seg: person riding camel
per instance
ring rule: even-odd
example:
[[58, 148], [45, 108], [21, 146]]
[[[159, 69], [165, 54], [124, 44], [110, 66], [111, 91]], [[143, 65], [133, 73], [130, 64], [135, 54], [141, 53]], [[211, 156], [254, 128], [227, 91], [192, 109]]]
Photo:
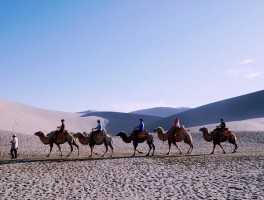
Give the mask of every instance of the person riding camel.
[[174, 126], [178, 127], [179, 129], [180, 127], [180, 122], [179, 118], [176, 118], [174, 122]]
[[65, 131], [65, 128], [64, 119], [61, 119], [61, 124], [62, 122], [61, 126], [57, 126], [58, 129], [55, 133], [55, 140], [57, 140], [59, 134]]
[[90, 137], [92, 142], [95, 143], [95, 137], [94, 139], [95, 134], [103, 131], [102, 125], [100, 121], [100, 119], [98, 119], [97, 122], [97, 127], [92, 129], [91, 136]]
[[226, 128], [226, 123], [225, 125], [224, 119], [221, 119], [221, 122], [219, 126], [216, 127], [219, 128], [220, 137], [222, 137], [224, 132]]
[[139, 119], [140, 122], [138, 126], [134, 127], [134, 132], [133, 130], [135, 139], [138, 139], [139, 132], [140, 133], [144, 131], [144, 124], [143, 119]]

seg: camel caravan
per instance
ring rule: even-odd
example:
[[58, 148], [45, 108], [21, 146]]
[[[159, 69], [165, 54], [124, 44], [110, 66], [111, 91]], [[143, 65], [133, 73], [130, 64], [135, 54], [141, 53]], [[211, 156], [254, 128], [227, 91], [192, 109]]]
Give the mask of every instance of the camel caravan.
[[[50, 146], [50, 150], [47, 156], [48, 158], [52, 150], [54, 144], [58, 146], [60, 152], [60, 156], [62, 156], [62, 153], [60, 145], [66, 143], [70, 146], [70, 153], [66, 156], [70, 156], [73, 150], [74, 145], [77, 149], [79, 157], [79, 146], [76, 141], [78, 140], [80, 144], [89, 146], [91, 151], [90, 154], [90, 158], [94, 154], [99, 155], [92, 151], [96, 145], [100, 145], [104, 144], [105, 148], [105, 152], [102, 155], [103, 158], [108, 151], [108, 147], [111, 147], [111, 152], [110, 157], [114, 156], [113, 155], [113, 142], [111, 137], [102, 127], [100, 120], [96, 120], [98, 124], [96, 128], [93, 128], [91, 132], [87, 134], [86, 132], [81, 133], [81, 132], [76, 133], [65, 131], [64, 119], [61, 120], [61, 126], [57, 126], [58, 130], [52, 131], [46, 135], [41, 131], [36, 132], [35, 135], [39, 137], [40, 141], [44, 144]], [[191, 154], [194, 146], [192, 136], [189, 130], [184, 127], [185, 126], [179, 124], [179, 119], [176, 119], [173, 126], [169, 130], [165, 132], [162, 127], [158, 127], [153, 130], [154, 134], [157, 133], [157, 137], [162, 141], [168, 141], [168, 151], [166, 155], [170, 154], [172, 144], [177, 148], [180, 154], [182, 153], [177, 144], [179, 142], [183, 142], [190, 146], [186, 154]], [[115, 135], [118, 136], [126, 143], [133, 143], [134, 151], [133, 155], [134, 157], [137, 151], [140, 154], [144, 153], [137, 150], [138, 144], [146, 142], [149, 146], [149, 150], [146, 156], [149, 156], [152, 149], [151, 157], [152, 155], [153, 157], [155, 149], [154, 140], [153, 134], [147, 132], [144, 128], [144, 124], [143, 119], [139, 119], [140, 122], [139, 125], [135, 127], [131, 134], [126, 134], [123, 130]], [[221, 119], [221, 124], [215, 129], [211, 132], [205, 127], [200, 128], [199, 131], [203, 133], [203, 138], [208, 142], [213, 142], [213, 151], [210, 153], [213, 154], [215, 149], [216, 145], [219, 145], [223, 151], [224, 155], [226, 153], [221, 144], [223, 142], [227, 141], [235, 146], [235, 148], [232, 153], [235, 153], [237, 149], [237, 138], [234, 132], [229, 130], [226, 126], [224, 121], [225, 120]]]

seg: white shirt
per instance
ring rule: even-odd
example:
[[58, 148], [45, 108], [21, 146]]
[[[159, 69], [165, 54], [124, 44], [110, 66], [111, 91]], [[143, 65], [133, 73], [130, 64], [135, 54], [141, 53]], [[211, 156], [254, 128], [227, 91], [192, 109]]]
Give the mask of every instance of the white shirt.
[[12, 137], [11, 142], [11, 149], [17, 149], [18, 147], [18, 138], [16, 137]]

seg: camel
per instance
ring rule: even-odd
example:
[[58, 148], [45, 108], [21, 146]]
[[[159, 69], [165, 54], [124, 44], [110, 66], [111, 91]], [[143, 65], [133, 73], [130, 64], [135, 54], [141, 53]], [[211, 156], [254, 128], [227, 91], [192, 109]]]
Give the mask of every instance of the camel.
[[162, 127], [159, 127], [153, 131], [158, 133], [158, 138], [162, 141], [167, 141], [168, 139], [169, 149], [169, 150], [167, 154], [165, 155], [169, 155], [170, 154], [171, 144], [174, 144], [181, 154], [182, 154], [181, 150], [178, 147], [176, 143], [177, 142], [181, 142], [183, 141], [190, 146], [189, 151], [188, 149], [187, 153], [191, 153], [193, 149], [192, 138], [191, 134], [182, 126], [180, 129], [177, 129], [175, 125], [171, 128], [165, 133]]
[[132, 140], [133, 142], [134, 150], [134, 154], [131, 156], [135, 156], [135, 153], [136, 151], [141, 154], [143, 153], [137, 150], [138, 143], [142, 143], [146, 141], [149, 147], [149, 152], [145, 155], [148, 156], [149, 156], [149, 154], [152, 148], [153, 148], [153, 150], [152, 157], [154, 154], [155, 148], [153, 136], [147, 132], [145, 131], [143, 136], [142, 138], [138, 137], [138, 139], [135, 139], [134, 134], [135, 133], [133, 133], [128, 136], [127, 135], [125, 132], [122, 131], [116, 135], [119, 136], [120, 136], [125, 143], [131, 143]]
[[92, 157], [93, 151], [93, 147], [94, 149], [95, 145], [100, 145], [104, 144], [106, 149], [102, 157], [104, 157], [104, 156], [108, 150], [108, 147], [109, 145], [112, 151], [112, 152], [110, 156], [111, 158], [113, 155], [113, 151], [112, 140], [111, 136], [106, 133], [107, 132], [100, 133], [96, 133], [94, 137], [95, 139], [95, 144], [90, 138], [90, 136], [86, 136], [85, 134], [79, 132], [75, 134], [75, 135], [78, 139], [81, 144], [85, 145], [89, 145], [91, 150], [91, 154], [90, 157]]
[[78, 151], [78, 157], [79, 155], [79, 147], [76, 143], [75, 139], [72, 133], [67, 132], [69, 131], [64, 131], [63, 136], [59, 136], [57, 141], [55, 138], [55, 131], [51, 132], [52, 133], [47, 134], [47, 136], [41, 131], [39, 131], [34, 134], [34, 135], [38, 136], [42, 143], [46, 145], [50, 144], [50, 151], [48, 155], [45, 157], [49, 157], [52, 150], [54, 144], [56, 144], [57, 145], [59, 149], [61, 154], [60, 156], [62, 156], [62, 152], [61, 149], [60, 144], [64, 144], [67, 141], [70, 146], [71, 150], [67, 157], [72, 153], [73, 149], [73, 145], [77, 147]]
[[224, 154], [226, 153], [221, 144], [221, 142], [225, 142], [227, 141], [232, 144], [235, 145], [235, 148], [232, 153], [235, 153], [238, 146], [237, 145], [237, 138], [234, 132], [227, 129], [225, 130], [222, 138], [220, 138], [220, 134], [219, 134], [217, 129], [213, 130], [210, 134], [206, 127], [203, 127], [199, 129], [203, 134], [204, 139], [208, 142], [214, 141], [213, 142], [213, 151], [210, 153], [213, 154], [215, 149], [216, 145], [219, 145], [222, 149]]

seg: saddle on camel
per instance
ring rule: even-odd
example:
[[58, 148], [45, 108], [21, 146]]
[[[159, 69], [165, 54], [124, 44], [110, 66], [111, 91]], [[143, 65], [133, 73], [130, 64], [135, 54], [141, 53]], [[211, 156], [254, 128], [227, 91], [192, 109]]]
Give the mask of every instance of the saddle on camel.
[[97, 131], [93, 132], [93, 131], [88, 134], [87, 135], [89, 139], [89, 140], [94, 141], [92, 140], [97, 140], [99, 138], [103, 136], [106, 136], [107, 134], [104, 128], [102, 131]]
[[223, 118], [219, 120], [221, 121], [221, 122], [219, 126], [216, 126], [216, 129], [213, 130], [213, 132], [217, 132], [219, 136], [220, 141], [224, 139], [225, 139], [225, 136], [227, 139], [227, 132], [229, 131], [227, 127], [226, 128], [226, 124]]
[[97, 139], [94, 137], [98, 137], [97, 138], [101, 136], [102, 135], [98, 133], [103, 133], [103, 130], [102, 125], [100, 119], [98, 119], [97, 122], [97, 127], [93, 128], [91, 133], [90, 134], [89, 139], [93, 142], [91, 143], [95, 143], [95, 139]]
[[224, 128], [224, 130], [219, 127], [215, 128], [212, 132], [216, 132], [219, 136], [220, 140], [224, 140], [227, 139], [228, 135], [227, 132], [228, 134], [229, 130], [228, 128]]
[[144, 129], [144, 124], [143, 119], [139, 119], [139, 123], [140, 122], [138, 126], [134, 127], [133, 136], [133, 137], [136, 141], [138, 139], [143, 139], [146, 135], [146, 131]]
[[65, 130], [65, 128], [64, 119], [61, 119], [61, 126], [57, 126], [58, 130], [55, 131], [55, 140], [56, 140], [58, 144], [60, 144], [64, 143], [66, 132], [67, 134], [67, 130]]
[[136, 140], [136, 138], [139, 139], [144, 139], [142, 138], [146, 137], [147, 131], [143, 130], [144, 131], [134, 130], [132, 134], [132, 137], [133, 135]]

